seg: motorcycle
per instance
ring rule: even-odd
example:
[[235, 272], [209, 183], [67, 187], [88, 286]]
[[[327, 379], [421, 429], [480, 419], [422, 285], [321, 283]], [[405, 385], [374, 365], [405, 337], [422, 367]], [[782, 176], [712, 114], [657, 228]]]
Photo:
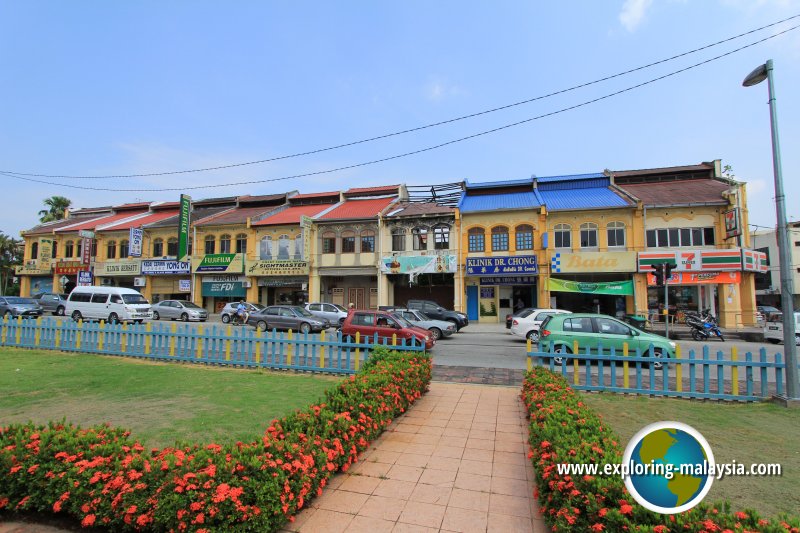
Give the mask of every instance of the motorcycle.
[[249, 313], [245, 313], [243, 316], [238, 314], [239, 313], [234, 313], [231, 317], [231, 326], [241, 326], [246, 325], [249, 318]]
[[686, 323], [691, 329], [692, 338], [696, 341], [704, 341], [709, 339], [712, 335], [717, 337], [724, 343], [724, 337], [722, 332], [717, 324], [716, 319], [708, 310], [704, 310], [703, 315], [692, 314], [686, 316]]

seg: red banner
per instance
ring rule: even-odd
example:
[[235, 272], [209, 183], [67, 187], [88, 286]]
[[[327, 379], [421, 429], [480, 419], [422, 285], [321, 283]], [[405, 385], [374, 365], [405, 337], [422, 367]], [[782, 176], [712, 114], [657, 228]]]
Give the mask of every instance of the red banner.
[[56, 263], [55, 270], [55, 274], [64, 275], [74, 275], [81, 271], [88, 270], [86, 266], [85, 267], [81, 261], [65, 261]]
[[[737, 271], [732, 271], [728, 272], [673, 272], [668, 282], [669, 285], [687, 285], [710, 284], [739, 284], [741, 280], [741, 272]], [[654, 275], [647, 273], [648, 286], [655, 286], [656, 284]]]
[[82, 261], [83, 265], [89, 265], [91, 261], [91, 256], [92, 238], [83, 237], [82, 240]]

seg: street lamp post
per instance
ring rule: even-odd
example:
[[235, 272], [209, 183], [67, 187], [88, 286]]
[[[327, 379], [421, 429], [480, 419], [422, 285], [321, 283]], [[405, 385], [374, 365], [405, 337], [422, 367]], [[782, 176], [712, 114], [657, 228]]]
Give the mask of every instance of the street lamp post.
[[790, 246], [787, 228], [787, 222], [782, 175], [776, 106], [774, 90], [773, 73], [773, 60], [769, 60], [751, 72], [743, 81], [743, 86], [747, 87], [758, 84], [766, 79], [768, 83], [773, 158], [775, 197], [777, 220], [777, 244], [779, 252], [781, 297], [783, 316], [783, 329], [786, 365], [786, 394], [789, 400], [800, 400], [800, 385], [798, 381], [798, 366], [797, 351], [795, 343], [795, 324], [793, 302], [794, 288], [791, 265]]

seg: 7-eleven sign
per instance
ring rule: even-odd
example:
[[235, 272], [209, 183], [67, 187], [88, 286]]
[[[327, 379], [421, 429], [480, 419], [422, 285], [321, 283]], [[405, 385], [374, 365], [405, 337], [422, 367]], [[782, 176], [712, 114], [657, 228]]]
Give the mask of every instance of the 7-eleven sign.
[[701, 271], [701, 253], [697, 251], [690, 251], [688, 252], [679, 252], [679, 259], [678, 270], [683, 271]]

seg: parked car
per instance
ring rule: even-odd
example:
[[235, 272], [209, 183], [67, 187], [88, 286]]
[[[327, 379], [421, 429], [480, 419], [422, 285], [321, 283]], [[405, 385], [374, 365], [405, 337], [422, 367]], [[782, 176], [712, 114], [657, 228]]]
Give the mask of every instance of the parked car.
[[[676, 343], [662, 336], [642, 331], [608, 315], [588, 313], [562, 313], [549, 316], [540, 327], [540, 337], [546, 349], [562, 354], [572, 353], [574, 341], [578, 341], [578, 350], [583, 351], [586, 347], [596, 351], [601, 344], [606, 354], [613, 346], [617, 354], [622, 354], [623, 344], [627, 343], [631, 354], [639, 349], [643, 356], [648, 356], [652, 344], [654, 357], [660, 359], [675, 357]], [[663, 363], [659, 360], [653, 362], [653, 368], [660, 368]], [[563, 357], [555, 357], [556, 364], [561, 364]]]
[[398, 343], [405, 339], [407, 343], [413, 339], [417, 342], [424, 343], [426, 350], [430, 350], [435, 344], [435, 340], [429, 331], [415, 326], [402, 317], [387, 311], [373, 310], [354, 310], [349, 313], [342, 326], [341, 330], [343, 339], [354, 340], [356, 333], [360, 333], [362, 342], [372, 342], [364, 337], [373, 339], [377, 333], [379, 342], [389, 344], [392, 340], [393, 335], [397, 336]]
[[432, 319], [420, 311], [412, 309], [396, 309], [389, 312], [403, 317], [413, 325], [429, 331], [435, 340], [439, 340], [450, 336], [456, 332], [456, 325], [450, 322]]
[[425, 315], [433, 319], [451, 322], [456, 326], [456, 330], [458, 331], [469, 324], [469, 319], [465, 314], [451, 310], [447, 310], [435, 302], [428, 300], [419, 300], [413, 299], [407, 301], [406, 308], [422, 311]]
[[0, 297], [0, 315], [9, 318], [20, 316], [24, 318], [32, 318], [41, 316], [44, 312], [42, 307], [35, 299], [12, 296]]
[[[784, 341], [783, 330], [783, 313], [779, 312], [774, 312], [767, 314], [763, 332], [765, 340], [774, 343], [780, 343]], [[795, 322], [795, 341], [796, 345], [800, 345], [800, 311], [796, 311], [794, 314]]]
[[511, 333], [516, 336], [529, 339], [533, 342], [538, 342], [540, 337], [539, 329], [541, 325], [546, 318], [555, 314], [571, 313], [570, 311], [558, 309], [532, 309], [530, 313], [517, 317], [512, 320]]
[[[228, 303], [224, 306], [220, 313], [222, 322], [227, 324], [231, 321], [232, 317], [236, 314], [236, 310], [239, 303], [238, 301]], [[245, 302], [245, 304], [248, 313], [252, 314], [261, 310], [262, 310], [266, 307], [264, 305]]]
[[164, 300], [157, 303], [152, 306], [153, 316], [153, 320], [160, 320], [161, 318], [173, 320], [192, 321], [196, 321], [205, 322], [208, 318], [208, 312], [204, 309], [191, 302], [178, 300]]
[[50, 312], [54, 315], [62, 316], [65, 314], [67, 294], [49, 293], [40, 293], [32, 297], [42, 306], [44, 313]]
[[315, 316], [303, 307], [298, 306], [280, 305], [274, 305], [251, 313], [246, 324], [253, 326], [262, 331], [273, 329], [289, 330], [298, 331], [303, 334], [311, 332], [315, 333], [330, 328], [330, 323], [325, 319]]
[[506, 314], [506, 329], [510, 329], [512, 325], [513, 318], [526, 316], [532, 312], [535, 308], [531, 307], [527, 307], [518, 310], [512, 313]]
[[344, 321], [347, 315], [347, 309], [337, 304], [316, 302], [305, 304], [305, 308], [314, 315], [320, 318], [327, 320], [330, 324], [340, 326]]
[[150, 319], [152, 315], [150, 303], [138, 292], [132, 289], [118, 287], [87, 286], [75, 288], [70, 294], [66, 304], [65, 314], [69, 316], [76, 321], [89, 319], [98, 320], [105, 320], [110, 323], [127, 322], [142, 322]]

